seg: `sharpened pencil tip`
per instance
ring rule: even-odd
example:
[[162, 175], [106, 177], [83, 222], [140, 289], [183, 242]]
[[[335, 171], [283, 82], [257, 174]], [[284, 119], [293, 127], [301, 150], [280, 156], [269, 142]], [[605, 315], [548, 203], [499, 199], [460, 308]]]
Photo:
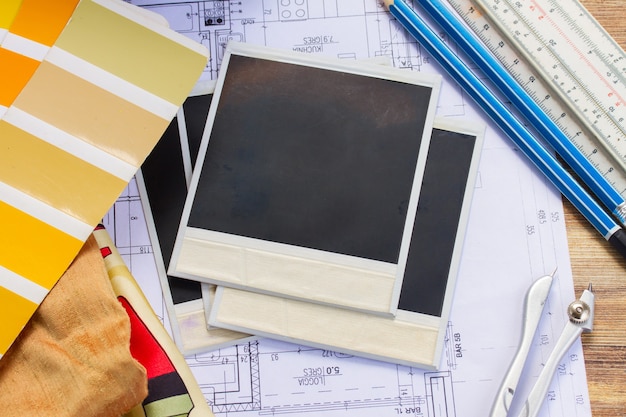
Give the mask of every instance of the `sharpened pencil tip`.
[[383, 0], [384, 5], [388, 8], [390, 8], [388, 7], [394, 3], [394, 0]]

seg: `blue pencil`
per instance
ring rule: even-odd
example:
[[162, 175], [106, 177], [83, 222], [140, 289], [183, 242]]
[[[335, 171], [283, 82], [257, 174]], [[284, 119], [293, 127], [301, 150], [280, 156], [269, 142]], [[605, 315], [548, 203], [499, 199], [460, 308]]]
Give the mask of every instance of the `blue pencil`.
[[539, 133], [555, 150], [606, 207], [624, 225], [626, 213], [626, 203], [624, 199], [569, 139], [556, 124], [521, 86], [509, 72], [493, 55], [489, 50], [463, 23], [449, 8], [443, 0], [417, 0], [424, 9], [464, 51], [479, 67], [485, 74]]
[[383, 0], [390, 12], [397, 20], [439, 63], [444, 69], [487, 114], [515, 144], [597, 230], [609, 242], [619, 251], [622, 256], [626, 257], [626, 232], [599, 205], [526, 128], [501, 101], [439, 37], [414, 10], [410, 8], [401, 0]]

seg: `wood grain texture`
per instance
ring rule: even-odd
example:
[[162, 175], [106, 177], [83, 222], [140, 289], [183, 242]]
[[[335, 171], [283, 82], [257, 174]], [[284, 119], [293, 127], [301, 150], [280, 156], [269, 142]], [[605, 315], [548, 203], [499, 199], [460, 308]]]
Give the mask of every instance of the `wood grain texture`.
[[[596, 310], [593, 333], [583, 335], [583, 341], [592, 413], [593, 417], [626, 417], [626, 261], [610, 247], [570, 204], [566, 202], [565, 207], [566, 220], [575, 288], [577, 295], [592, 281], [596, 295]], [[616, 40], [626, 50], [626, 2], [619, 0], [583, 0], [582, 3]]]
[[583, 334], [583, 348], [585, 357], [592, 413], [593, 417], [626, 417], [626, 262], [587, 222], [567, 201], [565, 207], [565, 214], [576, 295], [579, 295], [591, 281], [596, 297], [594, 328], [593, 333]]

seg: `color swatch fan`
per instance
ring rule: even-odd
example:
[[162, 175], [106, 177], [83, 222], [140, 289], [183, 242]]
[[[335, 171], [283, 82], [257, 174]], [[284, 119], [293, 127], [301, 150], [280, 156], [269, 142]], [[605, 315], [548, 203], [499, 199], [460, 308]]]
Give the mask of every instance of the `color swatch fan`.
[[95, 226], [117, 198], [156, 143], [199, 77], [207, 62], [209, 52], [199, 44], [169, 29], [162, 20], [143, 10], [118, 0], [92, 0], [53, 2], [38, 0], [25, 0], [13, 9], [14, 18], [0, 21], [6, 28], [0, 35], [0, 90], [4, 92], [0, 98], [0, 274], [0, 355], [5, 353], [37, 307], [71, 262]]
[[68, 22], [79, 0], [65, 0], [61, 2], [47, 2], [40, 0], [9, 0], [1, 2], [0, 11], [0, 117], [6, 112], [7, 108], [11, 105], [32, 76], [45, 56]]

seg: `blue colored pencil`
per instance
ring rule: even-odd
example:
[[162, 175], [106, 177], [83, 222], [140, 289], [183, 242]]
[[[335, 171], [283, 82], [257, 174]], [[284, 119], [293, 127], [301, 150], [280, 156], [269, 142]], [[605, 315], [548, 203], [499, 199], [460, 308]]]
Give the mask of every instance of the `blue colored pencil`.
[[424, 9], [477, 65], [494, 84], [511, 102], [549, 144], [563, 159], [589, 188], [592, 192], [620, 222], [624, 225], [626, 213], [626, 201], [610, 183], [600, 173], [554, 122], [522, 87], [504, 66], [497, 60], [486, 46], [463, 23], [449, 8], [443, 0], [417, 0]]
[[560, 164], [501, 101], [439, 37], [414, 10], [409, 7], [401, 0], [383, 0], [390, 12], [397, 20], [439, 63], [443, 68], [486, 113], [514, 143], [597, 230], [609, 242], [626, 258], [626, 233]]

